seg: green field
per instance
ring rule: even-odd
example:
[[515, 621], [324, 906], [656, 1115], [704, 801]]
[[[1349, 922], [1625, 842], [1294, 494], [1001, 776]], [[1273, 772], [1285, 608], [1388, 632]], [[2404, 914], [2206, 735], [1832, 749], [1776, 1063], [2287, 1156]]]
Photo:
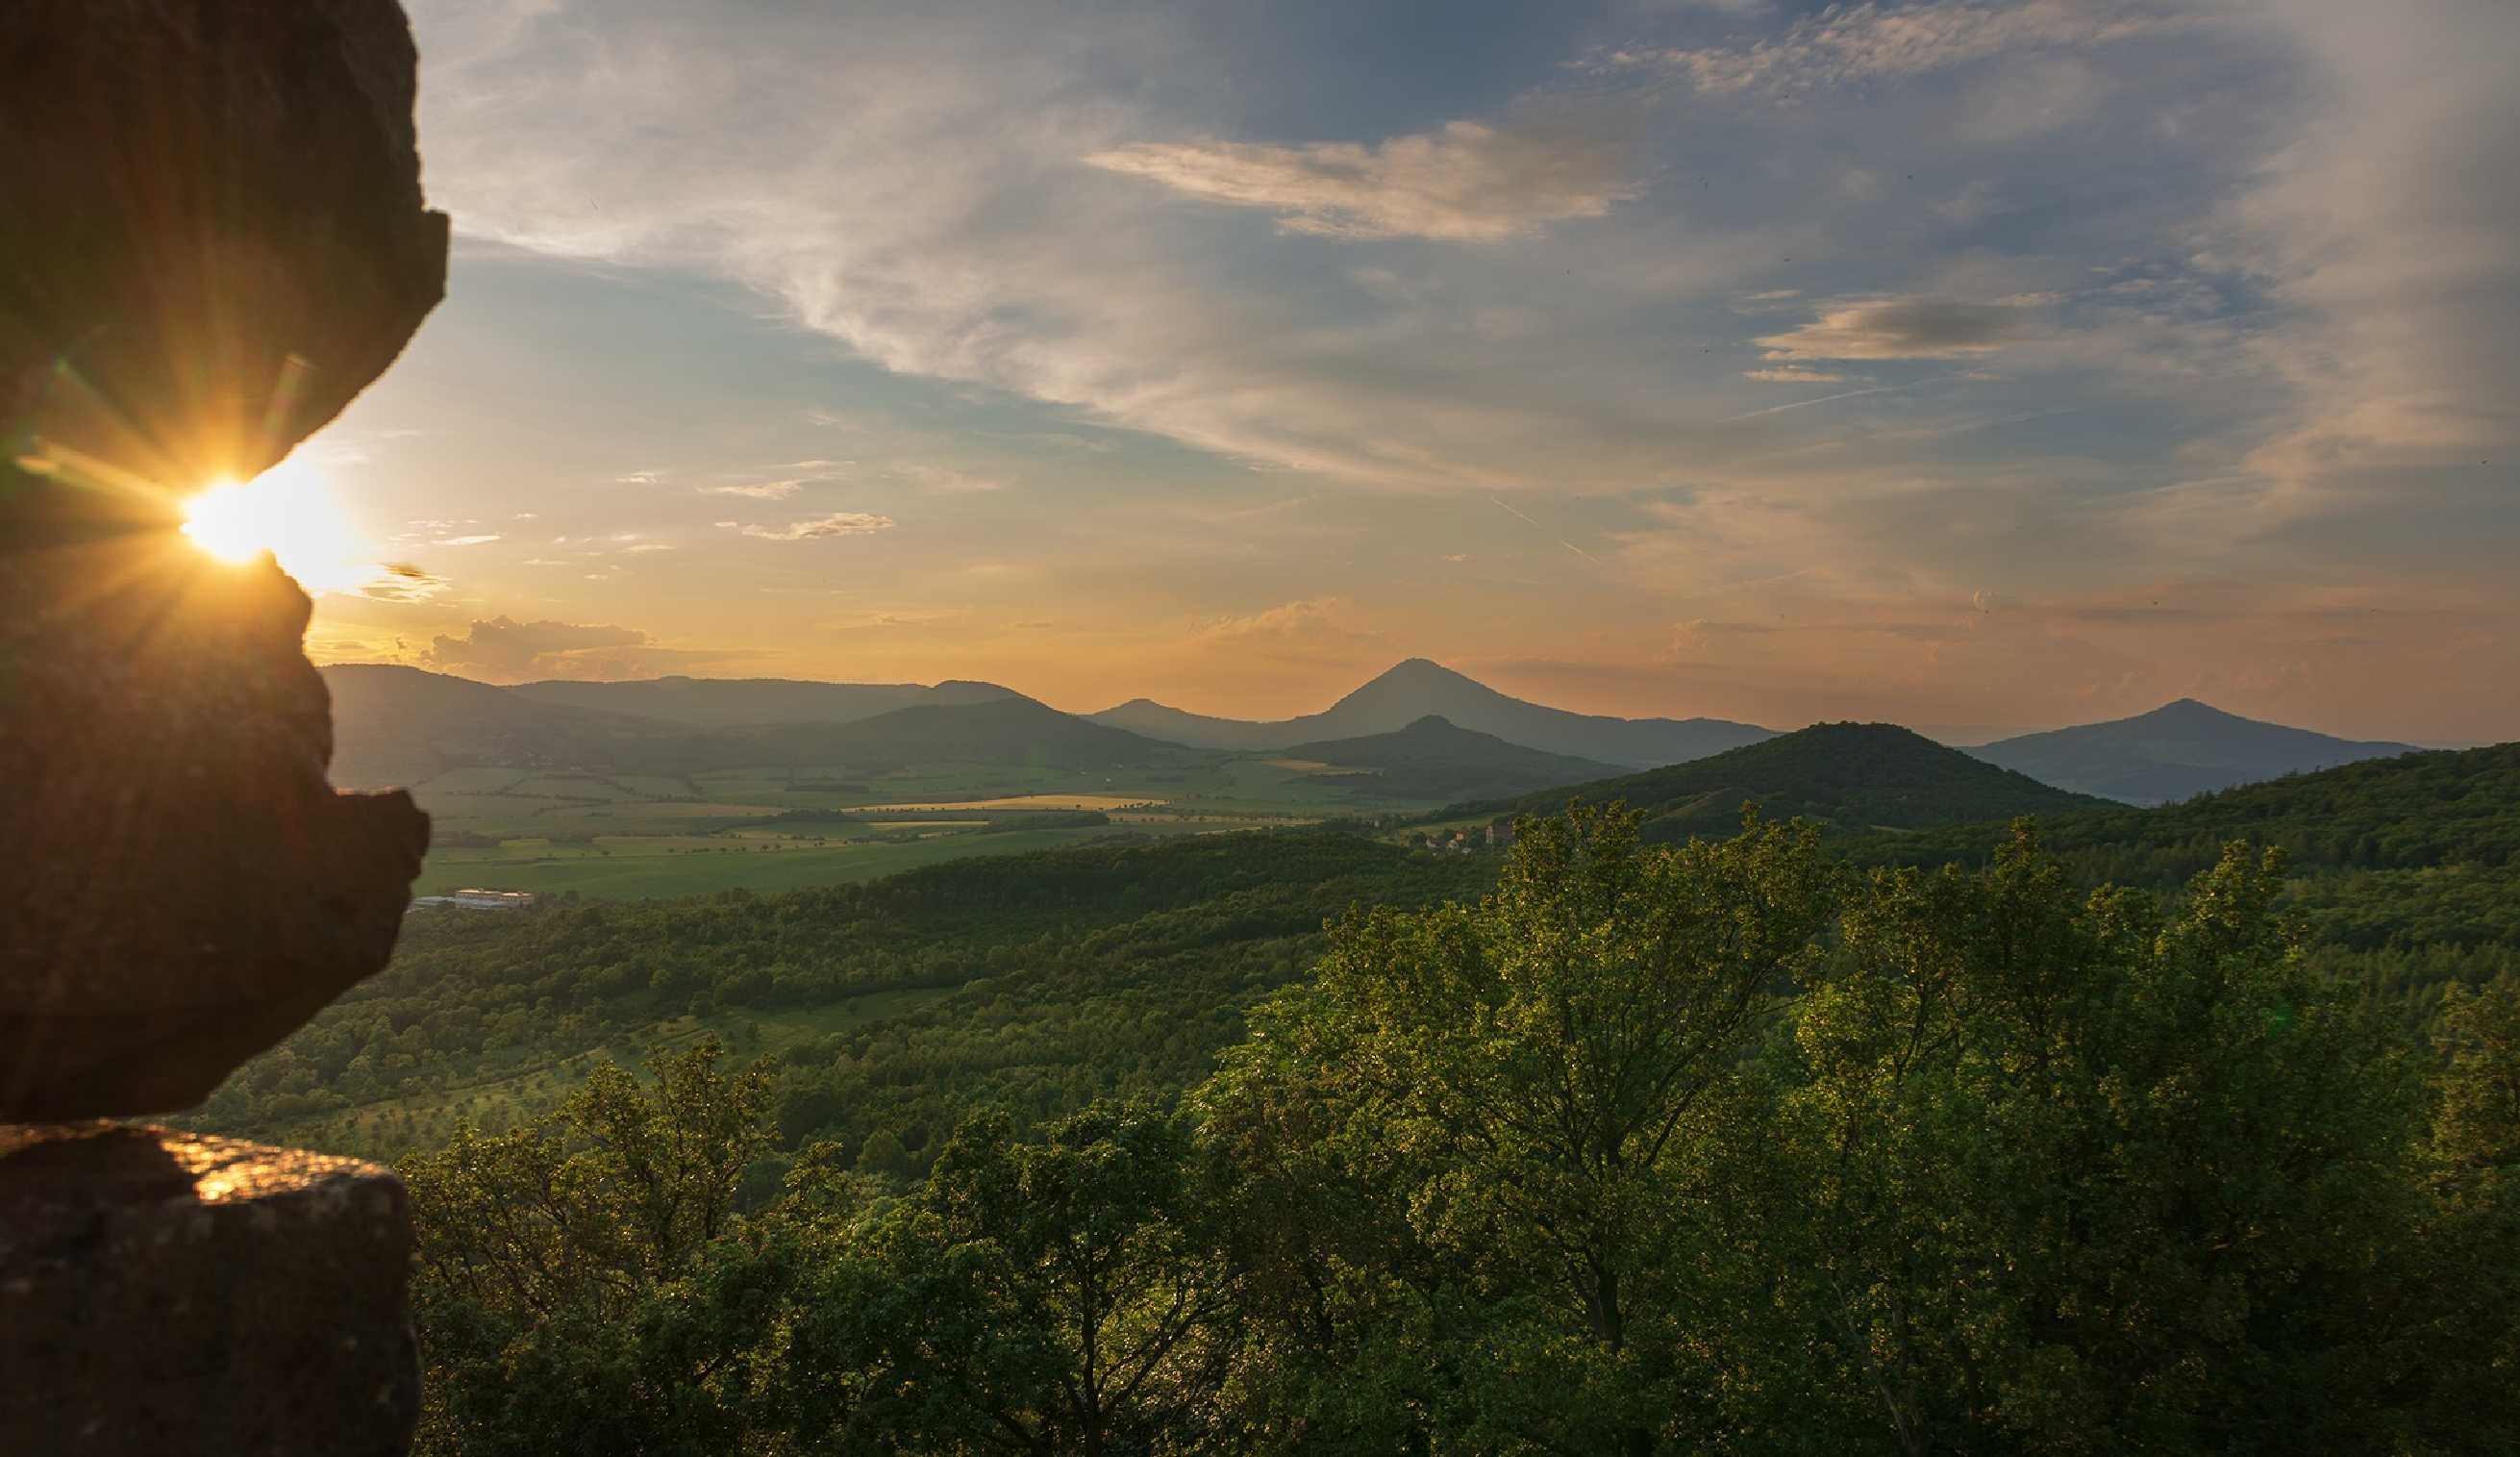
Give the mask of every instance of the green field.
[[678, 847], [687, 842], [670, 837], [634, 838], [581, 846], [518, 842], [495, 849], [453, 848], [430, 856], [417, 885], [417, 894], [432, 894], [469, 887], [544, 891], [569, 891], [603, 897], [668, 897], [742, 888], [765, 892], [868, 880], [952, 859], [1061, 847], [1148, 833], [1140, 827], [1118, 826], [1098, 829], [1012, 831], [1003, 833], [936, 832], [918, 839], [888, 842], [870, 840], [830, 845], [731, 837], [709, 847]]
[[[1375, 798], [1323, 784], [1306, 766], [1236, 757], [1197, 767], [1150, 769], [1124, 776], [1032, 767], [937, 765], [884, 775], [849, 777], [836, 766], [772, 766], [679, 776], [613, 776], [494, 768], [455, 768], [416, 787], [414, 794], [435, 822], [435, 844], [415, 889], [423, 895], [474, 887], [616, 898], [665, 897], [742, 888], [765, 892], [862, 881], [958, 858], [1150, 838], [1301, 826], [1333, 815], [1421, 811], [1425, 803]], [[1105, 813], [1108, 825], [1076, 827], [1050, 817], [1082, 809]], [[831, 818], [797, 818], [827, 809]]]

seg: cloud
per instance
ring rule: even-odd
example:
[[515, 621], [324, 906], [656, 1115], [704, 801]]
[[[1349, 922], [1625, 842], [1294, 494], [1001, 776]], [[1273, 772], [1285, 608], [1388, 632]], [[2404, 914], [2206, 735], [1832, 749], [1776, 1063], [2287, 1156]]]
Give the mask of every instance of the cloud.
[[502, 679], [528, 676], [561, 657], [590, 650], [647, 646], [651, 640], [646, 632], [617, 626], [575, 624], [554, 620], [518, 622], [505, 615], [472, 622], [463, 637], [437, 635], [421, 655], [422, 665], [444, 671]]
[[783, 500], [794, 496], [808, 481], [806, 478], [792, 478], [771, 480], [705, 487], [711, 493], [766, 500]]
[[418, 602], [441, 595], [450, 585], [448, 579], [409, 564], [386, 564], [382, 568], [384, 576], [352, 589], [354, 595], [376, 601], [396, 602]]
[[913, 481], [931, 493], [942, 494], [969, 494], [996, 491], [1003, 487], [1004, 482], [992, 478], [974, 475], [943, 467], [921, 464], [908, 464], [891, 467], [889, 474], [896, 478]]
[[648, 632], [619, 626], [577, 624], [548, 619], [522, 622], [504, 616], [472, 621], [462, 636], [438, 635], [413, 658], [419, 666], [490, 681], [511, 682], [550, 677], [601, 681], [651, 676], [711, 664], [755, 660], [772, 655], [753, 650], [673, 648], [655, 644]]
[[1617, 203], [1638, 195], [1626, 175], [1630, 147], [1619, 137], [1563, 125], [1496, 125], [1457, 119], [1434, 131], [1389, 139], [1372, 146], [1338, 142], [1290, 147], [1214, 141], [1178, 144], [1141, 143], [1087, 154], [1088, 165], [1147, 179], [1202, 201], [1276, 212], [1282, 231], [1347, 239], [1418, 238], [1489, 244], [1523, 235], [1548, 222], [1603, 216]]
[[1387, 641], [1382, 633], [1358, 626], [1353, 622], [1354, 605], [1346, 599], [1334, 597], [1292, 601], [1252, 614], [1212, 619], [1193, 630], [1190, 644], [1198, 651], [1223, 648], [1277, 657], [1294, 656], [1308, 659], [1325, 656], [1342, 659], [1360, 651], [1379, 648]]
[[[793, 541], [867, 534], [891, 528], [896, 524], [890, 517], [864, 513], [838, 512], [827, 516], [777, 527], [746, 524], [741, 527], [742, 535], [774, 540]], [[734, 524], [720, 522], [721, 526]]]
[[1824, 309], [1817, 320], [1785, 334], [1758, 338], [1755, 341], [1768, 349], [1770, 359], [1857, 359], [1959, 358], [1991, 352], [2027, 332], [2040, 318], [2034, 303], [2005, 301], [1981, 303], [1935, 297], [1885, 297], [1849, 302]]
[[1778, 37], [1738, 46], [1699, 48], [1629, 48], [1603, 54], [1595, 63], [1604, 69], [1649, 68], [1684, 78], [1700, 94], [1721, 97], [1754, 90], [1798, 95], [1876, 81], [1911, 79], [2002, 56], [2040, 51], [2084, 51], [2195, 23], [2195, 18], [2161, 9], [2098, 0], [2034, 0], [2008, 5], [1966, 4], [1961, 0], [1928, 0], [1921, 4], [1834, 6], [1795, 23]]
[[1843, 381], [1848, 377], [1843, 374], [1791, 366], [1766, 368], [1744, 371], [1743, 378], [1768, 383], [1830, 383]]
[[499, 541], [503, 538], [498, 533], [476, 533], [435, 539], [427, 543], [430, 546], [446, 548], [463, 547]]

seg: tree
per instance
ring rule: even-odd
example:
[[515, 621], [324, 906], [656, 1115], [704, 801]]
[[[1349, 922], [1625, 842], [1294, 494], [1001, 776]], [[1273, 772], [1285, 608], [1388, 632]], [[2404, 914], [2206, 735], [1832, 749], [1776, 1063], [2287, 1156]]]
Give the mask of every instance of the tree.
[[[1317, 1353], [1423, 1339], [1423, 1361], [1447, 1374], [1424, 1391], [1435, 1425], [1479, 1447], [1649, 1453], [1686, 1424], [1690, 1313], [1679, 1285], [1707, 1198], [1690, 1152], [1728, 1097], [1736, 1063], [1791, 986], [1810, 975], [1841, 883], [1807, 827], [1753, 824], [1731, 842], [1642, 848], [1633, 814], [1577, 806], [1562, 818], [1523, 821], [1498, 889], [1475, 906], [1356, 913], [1337, 924], [1315, 982], [1256, 1017], [1253, 1037], [1202, 1096], [1221, 1134], [1285, 1169], [1285, 1131], [1322, 1142], [1328, 1158], [1293, 1157], [1328, 1207], [1357, 1210], [1346, 1231], [1317, 1229], [1322, 1245], [1276, 1252], [1284, 1262], [1378, 1267], [1392, 1276], [1333, 1298], [1319, 1283], [1307, 1298], [1318, 1314], [1338, 1305], [1381, 1327], [1341, 1336], [1319, 1322], [1288, 1334]], [[1348, 1237], [1370, 1231], [1386, 1243], [1380, 1250], [1356, 1250]], [[1302, 1288], [1305, 1276], [1281, 1268], [1270, 1285]]]
[[2024, 829], [1983, 873], [1878, 874], [1846, 920], [1841, 962], [1799, 1009], [1790, 1048], [1768, 1070], [1774, 1112], [1745, 1132], [1774, 1164], [1753, 1186], [1772, 1198], [1734, 1207], [1733, 1238], [1756, 1252], [1779, 1311], [1761, 1424], [1813, 1451], [2002, 1452], [2368, 1450], [2382, 1443], [2391, 1397], [2368, 1325], [2407, 1272], [2414, 1087], [2393, 1043], [2342, 995], [2307, 976], [2274, 903], [2279, 860], [2234, 844], [2166, 919], [2142, 893], [2104, 890], [2084, 901]]
[[920, 1392], [931, 1449], [1101, 1454], [1191, 1450], [1204, 1426], [1202, 1407], [1222, 1382], [1227, 1351], [1225, 1286], [1193, 1234], [1200, 1219], [1186, 1173], [1190, 1132], [1180, 1117], [1143, 1102], [1101, 1104], [1049, 1125], [1035, 1141], [1017, 1141], [1003, 1114], [980, 1115], [956, 1130], [918, 1198], [871, 1235], [890, 1279], [925, 1296], [886, 1343], [884, 1386]]
[[739, 1350], [758, 1334], [723, 1329], [727, 1307], [697, 1298], [687, 1282], [731, 1228], [736, 1183], [767, 1139], [767, 1073], [757, 1067], [727, 1074], [715, 1039], [651, 1057], [649, 1084], [605, 1062], [556, 1115], [494, 1137], [462, 1125], [445, 1149], [403, 1161], [419, 1234], [413, 1300], [427, 1365], [421, 1452], [723, 1451], [743, 1422], [693, 1352]]

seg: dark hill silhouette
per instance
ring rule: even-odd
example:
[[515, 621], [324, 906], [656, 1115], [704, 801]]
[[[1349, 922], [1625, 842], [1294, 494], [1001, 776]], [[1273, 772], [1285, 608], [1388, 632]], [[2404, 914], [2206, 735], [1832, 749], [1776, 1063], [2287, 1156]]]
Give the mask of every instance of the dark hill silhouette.
[[1460, 727], [1439, 715], [1427, 715], [1393, 733], [1298, 744], [1283, 751], [1290, 758], [1372, 772], [1321, 776], [1328, 781], [1363, 793], [1383, 795], [1393, 798], [1446, 801], [1508, 797], [1542, 788], [1581, 782], [1618, 773], [1618, 767], [1594, 760], [1546, 752]]
[[2050, 814], [2100, 806], [2103, 801], [2051, 787], [1982, 761], [1893, 724], [1824, 723], [1691, 762], [1465, 808], [1511, 813], [1552, 813], [1575, 796], [1597, 802], [1622, 800], [1645, 816], [1644, 837], [1664, 841], [1728, 834], [1736, 828], [1741, 804], [1754, 801], [1769, 818], [1804, 817], [1837, 833], [1917, 829], [1965, 821]]
[[966, 763], [1084, 770], [1167, 764], [1207, 757], [1169, 744], [1064, 713], [1027, 697], [1002, 691], [1003, 696], [975, 703], [916, 705], [842, 724], [793, 724], [733, 730], [683, 740], [660, 753], [689, 753], [724, 764], [796, 763], [841, 767], [856, 775], [918, 764]]
[[853, 684], [779, 679], [700, 679], [673, 675], [656, 679], [614, 682], [549, 680], [517, 685], [509, 692], [537, 701], [635, 715], [682, 725], [711, 728], [804, 723], [846, 723], [908, 706], [984, 703], [1015, 696], [1011, 690], [980, 682], [948, 681], [929, 686], [915, 684]]
[[319, 669], [331, 695], [336, 750], [332, 778], [344, 789], [416, 784], [451, 767], [483, 763], [530, 768], [608, 767], [628, 744], [654, 735], [658, 726], [643, 719], [562, 704], [538, 702], [492, 685], [398, 665], [341, 664]]
[[2399, 743], [2351, 741], [2225, 712], [2193, 699], [2181, 699], [2142, 715], [2005, 739], [1966, 751], [1974, 755], [2055, 786], [2133, 803], [2156, 804], [2284, 775], [2413, 751], [2413, 746]]
[[1189, 713], [1142, 698], [1088, 716], [1094, 721], [1189, 746], [1245, 751], [1285, 749], [1300, 743], [1358, 738], [1399, 731], [1426, 716], [1440, 716], [1456, 726], [1548, 752], [1636, 768], [1682, 762], [1773, 737], [1772, 730], [1719, 719], [1622, 718], [1574, 712], [1517, 700], [1424, 659], [1410, 659], [1375, 677], [1322, 712], [1282, 721], [1254, 722]]
[[[912, 764], [948, 762], [1080, 769], [1170, 763], [1200, 756], [1177, 747], [1094, 723], [988, 684], [946, 684], [914, 692], [945, 697], [841, 721], [704, 725], [585, 706], [585, 699], [642, 702], [636, 695], [561, 695], [571, 702], [394, 665], [338, 665], [322, 670], [333, 694], [337, 731], [336, 783], [357, 787], [419, 783], [450, 767], [488, 766], [605, 773], [693, 773], [774, 764], [828, 766], [872, 773]], [[681, 699], [670, 686], [662, 700], [669, 711], [734, 713], [779, 700], [811, 706], [812, 695], [785, 695], [785, 688], [861, 688], [865, 685], [783, 684], [767, 696]], [[534, 685], [538, 687], [647, 687], [634, 685]], [[844, 699], [824, 701], [835, 712]]]

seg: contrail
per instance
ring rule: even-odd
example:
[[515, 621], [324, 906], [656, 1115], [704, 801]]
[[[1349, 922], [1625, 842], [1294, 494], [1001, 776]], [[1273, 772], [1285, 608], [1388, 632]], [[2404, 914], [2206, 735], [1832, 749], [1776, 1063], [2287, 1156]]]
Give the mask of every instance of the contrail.
[[1869, 394], [1907, 389], [1942, 377], [1930, 377], [1894, 386], [1874, 387], [1768, 407], [1726, 418], [1718, 423], [1728, 423]]
[[[1492, 496], [1490, 502], [1545, 533], [1548, 528], [1524, 513], [1500, 499]], [[1557, 538], [1561, 546], [1598, 567], [1606, 566], [1598, 558], [1563, 538]]]

